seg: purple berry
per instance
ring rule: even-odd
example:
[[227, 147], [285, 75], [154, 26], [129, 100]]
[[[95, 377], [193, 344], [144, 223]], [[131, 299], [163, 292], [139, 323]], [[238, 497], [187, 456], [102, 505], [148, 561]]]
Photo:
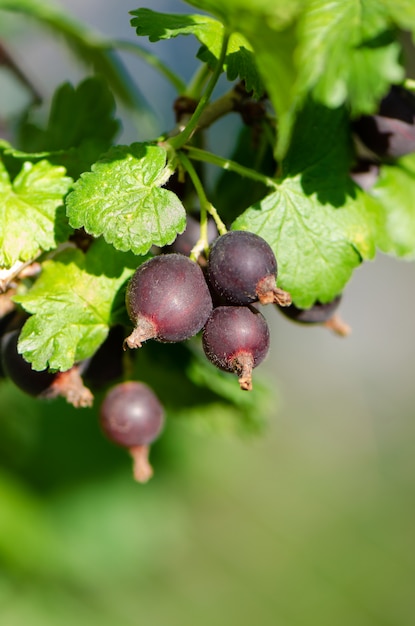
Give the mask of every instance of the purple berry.
[[381, 158], [398, 158], [415, 151], [415, 97], [412, 93], [400, 86], [394, 85], [380, 104], [378, 112], [374, 115], [365, 115], [356, 120], [353, 125], [353, 129], [364, 144], [374, 153]]
[[203, 333], [203, 348], [208, 359], [218, 368], [238, 375], [241, 389], [252, 390], [252, 370], [263, 361], [269, 349], [270, 337], [267, 323], [263, 315], [258, 311], [249, 307], [225, 306], [219, 306], [213, 310], [205, 326]]
[[151, 258], [139, 267], [128, 284], [126, 296], [126, 306], [130, 318], [136, 326], [134, 330], [125, 342], [129, 348], [141, 347], [143, 341], [152, 338], [162, 342], [177, 342], [190, 338], [202, 329], [212, 309], [212, 301], [209, 290], [200, 266], [183, 255], [177, 254], [168, 254]]
[[[188, 214], [185, 231], [178, 235], [175, 240], [167, 249], [173, 252], [189, 256], [193, 248], [199, 240], [200, 234], [200, 221]], [[207, 236], [209, 244], [218, 237], [218, 232], [214, 220], [209, 217], [207, 224]]]
[[90, 407], [93, 403], [93, 396], [90, 390], [84, 386], [79, 365], [75, 365], [67, 371], [53, 373], [47, 370], [39, 371], [32, 369], [31, 364], [24, 359], [22, 355], [17, 352], [18, 341], [21, 329], [6, 332], [1, 341], [1, 353], [4, 372], [16, 386], [26, 393], [35, 397], [43, 399], [52, 399], [58, 397], [63, 397], [71, 404], [77, 408], [82, 407]]
[[277, 269], [277, 262], [274, 254], [268, 243], [261, 237], [253, 233], [245, 231], [231, 231], [215, 239], [211, 247], [208, 262], [208, 279], [214, 289], [229, 303], [239, 305], [249, 304], [258, 301], [262, 304], [277, 302], [282, 306], [288, 306], [291, 302], [291, 298], [288, 293], [276, 287]]
[[142, 382], [134, 381], [128, 381], [116, 385], [109, 390], [101, 406], [100, 415], [101, 426], [107, 437], [116, 444], [128, 448], [136, 446], [148, 445], [154, 441], [160, 433], [164, 423], [164, 410], [159, 400], [152, 390]]
[[324, 304], [318, 301], [311, 307], [307, 309], [301, 309], [292, 304], [289, 307], [281, 308], [281, 312], [287, 317], [300, 323], [308, 324], [323, 323], [330, 319], [339, 306], [341, 299], [341, 294], [331, 301]]
[[324, 325], [335, 333], [342, 336], [347, 336], [351, 331], [350, 327], [338, 316], [336, 312], [341, 302], [342, 295], [340, 294], [328, 303], [322, 303], [318, 301], [311, 307], [307, 309], [301, 309], [292, 304], [288, 307], [283, 308], [277, 307], [285, 316], [294, 321], [303, 324], [317, 324]]
[[52, 373], [47, 370], [39, 371], [34, 370], [29, 362], [24, 359], [22, 355], [18, 353], [17, 345], [20, 333], [20, 328], [4, 334], [1, 341], [1, 353], [3, 369], [7, 377], [19, 388], [26, 393], [35, 397], [43, 395], [50, 387], [55, 380], [57, 375]]
[[113, 442], [128, 449], [134, 461], [134, 477], [139, 482], [145, 482], [152, 476], [153, 470], [148, 460], [149, 446], [159, 435], [164, 425], [164, 410], [159, 400], [152, 390], [144, 383], [135, 381], [128, 381], [116, 385], [107, 393], [101, 406], [100, 415], [100, 421], [103, 432]]

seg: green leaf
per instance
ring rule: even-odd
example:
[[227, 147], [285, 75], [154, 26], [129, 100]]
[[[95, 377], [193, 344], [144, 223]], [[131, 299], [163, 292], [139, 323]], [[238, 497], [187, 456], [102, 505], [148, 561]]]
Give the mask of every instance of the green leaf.
[[[297, 105], [295, 52], [297, 43], [296, 20], [300, 11], [304, 6], [301, 0], [289, 2], [285, 0], [260, 0], [254, 3], [250, 0], [232, 0], [225, 2], [218, 0], [198, 0], [189, 3], [203, 10], [210, 11], [219, 17], [230, 30], [241, 34], [249, 43], [249, 50], [253, 50], [253, 56], [266, 91], [278, 116], [278, 144], [276, 152], [279, 159], [286, 152], [294, 119], [295, 109]], [[243, 64], [243, 56], [239, 62]]]
[[[148, 36], [150, 41], [154, 42], [163, 39], [168, 39], [182, 35], [192, 35], [196, 37], [203, 47], [198, 57], [212, 65], [219, 58], [224, 34], [224, 27], [222, 23], [208, 16], [203, 15], [165, 14], [142, 8], [130, 13], [135, 16], [131, 21], [132, 26], [136, 27], [136, 31], [139, 36]], [[227, 71], [228, 79], [233, 81], [239, 78], [245, 81], [247, 91], [253, 91], [255, 96], [259, 97], [263, 92], [263, 85], [257, 69], [252, 47], [245, 37], [239, 33], [235, 32], [230, 37], [224, 66]]]
[[382, 0], [382, 4], [388, 11], [393, 21], [404, 31], [412, 31], [413, 39], [415, 42], [415, 5], [413, 0]]
[[305, 93], [312, 90], [315, 97], [327, 106], [336, 107], [349, 100], [353, 114], [370, 113], [374, 111], [380, 98], [386, 93], [391, 83], [400, 82], [404, 77], [404, 70], [399, 61], [401, 49], [395, 38], [392, 23], [383, 3], [377, 0], [369, 0], [346, 2], [342, 0], [310, 0], [305, 11], [301, 15], [298, 32], [299, 44], [296, 53], [298, 72], [297, 84], [300, 92]]
[[375, 252], [376, 226], [376, 212], [370, 199], [353, 184], [348, 175], [351, 156], [347, 116], [344, 109], [332, 110], [314, 103], [310, 100], [299, 115], [289, 151], [282, 165], [284, 177], [275, 191], [248, 209], [233, 223], [232, 228], [253, 231], [267, 240], [273, 249], [279, 264], [279, 285], [291, 293], [294, 303], [301, 308], [308, 308], [317, 300], [328, 302], [342, 291], [350, 277], [354, 268], [360, 264], [362, 258], [372, 258]]
[[137, 35], [142, 36], [147, 36], [152, 43], [164, 39], [168, 39], [182, 35], [193, 35], [202, 43], [208, 46], [220, 45], [223, 29], [222, 24], [213, 18], [204, 15], [170, 14], [157, 12], [147, 8], [141, 8], [130, 12], [130, 14], [135, 16], [131, 21], [131, 25], [136, 28]]
[[106, 82], [101, 78], [94, 77], [86, 79], [76, 87], [67, 82], [57, 88], [53, 97], [47, 127], [43, 129], [28, 121], [24, 125], [21, 131], [21, 138], [23, 142], [23, 149], [32, 152], [65, 150], [69, 148], [80, 147], [80, 157], [83, 149], [90, 144], [94, 145], [97, 156], [109, 148], [120, 127], [119, 121], [114, 119], [115, 103], [114, 98]]
[[27, 162], [12, 182], [3, 164], [0, 160], [0, 266], [9, 267], [19, 260], [24, 262], [35, 258], [40, 252], [54, 249], [61, 242], [66, 240], [70, 231], [64, 213], [63, 200], [72, 182], [71, 178], [65, 176], [65, 168], [52, 166], [48, 161], [43, 160], [35, 164]]
[[285, 0], [257, 0], [253, 3], [252, 0], [228, 0], [224, 3], [223, 0], [185, 0], [187, 3], [200, 9], [211, 13], [219, 17], [223, 22], [228, 24], [237, 30], [239, 25], [260, 16], [264, 17], [266, 22], [271, 22], [277, 29], [285, 27], [299, 11], [304, 5], [304, 0], [292, 0], [288, 2]]
[[385, 253], [408, 259], [415, 259], [415, 154], [400, 159], [395, 165], [385, 165], [381, 167], [378, 180], [370, 192], [379, 203], [383, 218], [383, 222], [379, 232], [378, 246]]
[[301, 173], [304, 192], [309, 195], [318, 190], [319, 200], [323, 203], [328, 202], [335, 206], [341, 206], [351, 188], [349, 173], [353, 157], [353, 148], [351, 139], [348, 112], [344, 106], [334, 110], [314, 101], [310, 96], [297, 115], [289, 149], [281, 165], [283, 176], [293, 177]]
[[[225, 223], [230, 223], [243, 211], [262, 198], [268, 193], [268, 189], [264, 184], [245, 177], [226, 169], [222, 169], [215, 186], [212, 201]], [[244, 125], [240, 130], [231, 156], [232, 160], [245, 167], [258, 171], [267, 176], [272, 177], [275, 172], [276, 166], [268, 140], [264, 133], [258, 138], [255, 135], [253, 129]]]
[[311, 89], [317, 99], [327, 106], [334, 107], [347, 102], [354, 114], [373, 111], [378, 101], [387, 91], [390, 84], [401, 81], [404, 75], [403, 68], [399, 62], [400, 46], [395, 39], [396, 23], [405, 29], [406, 11], [409, 17], [409, 23], [414, 24], [413, 9], [405, 0], [399, 2], [401, 11], [394, 9], [392, 0], [349, 0], [314, 0], [286, 2], [282, 0], [261, 0], [255, 4], [249, 0], [231, 0], [225, 3], [220, 0], [192, 0], [190, 4], [214, 13], [231, 29], [240, 32], [250, 43], [267, 92], [278, 116], [278, 142], [275, 153], [279, 159], [284, 156], [288, 147], [296, 112]]
[[152, 245], [163, 246], [173, 242], [178, 233], [184, 232], [186, 215], [183, 205], [174, 193], [160, 187], [166, 183], [172, 172], [167, 162], [167, 151], [159, 146], [143, 143], [136, 143], [129, 146], [118, 146], [113, 148], [99, 161], [93, 165], [91, 172], [84, 173], [74, 186], [74, 191], [67, 197], [67, 211], [70, 223], [75, 228], [84, 227], [87, 232], [95, 236], [103, 235], [106, 241], [122, 251], [132, 250], [136, 254], [146, 254]]
[[31, 121], [31, 109], [27, 118], [20, 126], [19, 141], [23, 150], [5, 149], [4, 154], [18, 160], [28, 160], [35, 162], [43, 158], [56, 165], [63, 165], [72, 178], [77, 179], [81, 173], [89, 169], [99, 156], [109, 148], [115, 135], [119, 129], [119, 121], [114, 119], [115, 101], [106, 83], [102, 78], [93, 77], [86, 79], [75, 88], [67, 82], [56, 90], [52, 101], [47, 128], [41, 128]]
[[50, 260], [44, 261], [42, 273], [33, 286], [26, 294], [15, 297], [15, 301], [21, 304], [26, 311], [32, 314], [23, 327], [19, 341], [19, 350], [35, 370], [51, 369], [64, 371], [72, 367], [74, 363], [92, 356], [105, 339], [113, 318], [113, 308], [119, 291], [143, 259], [138, 259], [133, 255], [119, 252], [100, 239], [93, 243], [86, 254], [75, 248], [66, 249]]
[[276, 191], [249, 209], [233, 223], [233, 228], [252, 231], [263, 237], [272, 246], [279, 265], [279, 286], [290, 292], [294, 303], [301, 308], [309, 308], [317, 300], [324, 302], [330, 301], [344, 289], [353, 271], [360, 263], [362, 258], [370, 258], [374, 256], [374, 237], [372, 225], [373, 218], [360, 193], [356, 199], [349, 197], [342, 208], [320, 203], [316, 194], [304, 196], [300, 176], [285, 179]]

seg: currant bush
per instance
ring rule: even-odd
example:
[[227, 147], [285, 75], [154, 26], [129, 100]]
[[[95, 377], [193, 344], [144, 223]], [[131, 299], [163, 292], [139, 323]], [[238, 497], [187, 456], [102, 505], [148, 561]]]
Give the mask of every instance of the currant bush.
[[[351, 331], [338, 315], [339, 298], [354, 270], [378, 251], [398, 257], [415, 259], [415, 83], [404, 63], [403, 25], [415, 33], [409, 9], [397, 10], [393, 2], [368, 1], [357, 27], [353, 11], [342, 10], [343, 3], [297, 2], [270, 21], [271, 2], [191, 0], [197, 14], [162, 14], [148, 8], [132, 10], [130, 22], [137, 35], [152, 41], [191, 35], [203, 46], [194, 76], [187, 82], [153, 52], [131, 42], [99, 38], [89, 28], [60, 14], [52, 19], [37, 2], [0, 3], [0, 18], [16, 4], [22, 14], [61, 34], [88, 67], [100, 69], [101, 76], [90, 76], [75, 87], [66, 83], [56, 89], [47, 117], [35, 110], [43, 96], [8, 49], [6, 26], [0, 49], [0, 62], [27, 93], [28, 108], [17, 115], [2, 112], [0, 122], [0, 325], [2, 364], [1, 372], [27, 393], [43, 399], [61, 396], [76, 407], [91, 407], [94, 392], [107, 393], [101, 408], [101, 425], [107, 436], [133, 453], [138, 481], [149, 477], [148, 447], [161, 430], [165, 414], [152, 388], [185, 412], [197, 401], [206, 416], [219, 401], [224, 412], [241, 415], [255, 404], [246, 393], [236, 399], [210, 363], [238, 377], [242, 390], [252, 389], [252, 372], [267, 355], [271, 336], [260, 306], [273, 303], [289, 319], [302, 324], [326, 326], [342, 336]], [[120, 126], [116, 107], [133, 121], [154, 119], [133, 80], [116, 54], [137, 54], [172, 84], [171, 127], [164, 123], [152, 138], [123, 145], [115, 143]], [[221, 156], [224, 145], [211, 129], [233, 113], [235, 128], [227, 126], [229, 155]], [[9, 320], [16, 313], [24, 326], [17, 352], [18, 332], [10, 334]], [[217, 95], [220, 81], [230, 87]], [[336, 54], [330, 54], [330, 42], [336, 41]], [[144, 350], [134, 350], [152, 338]]]

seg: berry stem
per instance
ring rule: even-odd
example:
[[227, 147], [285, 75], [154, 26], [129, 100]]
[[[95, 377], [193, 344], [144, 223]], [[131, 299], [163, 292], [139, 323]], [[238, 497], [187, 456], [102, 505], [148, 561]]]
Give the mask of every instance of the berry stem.
[[209, 213], [215, 221], [218, 231], [221, 235], [227, 232], [226, 226], [222, 221], [213, 205], [208, 200], [205, 193], [204, 188], [194, 167], [187, 155], [181, 152], [178, 156], [183, 166], [189, 175], [194, 186], [199, 199], [200, 209], [200, 224], [201, 232], [199, 240], [195, 245], [190, 254], [190, 258], [196, 261], [203, 250], [208, 251], [209, 247], [207, 224], [207, 214]]
[[148, 459], [149, 455], [149, 446], [144, 445], [140, 446], [135, 446], [128, 449], [133, 460], [133, 475], [135, 480], [140, 483], [144, 483], [148, 481], [153, 475], [153, 469]]
[[123, 40], [111, 40], [107, 45], [103, 45], [102, 48], [108, 50], [114, 49], [123, 50], [134, 54], [138, 56], [155, 69], [169, 81], [179, 94], [186, 92], [186, 83], [157, 56], [137, 43]]
[[351, 328], [348, 324], [344, 322], [338, 314], [334, 314], [330, 319], [323, 323], [323, 326], [331, 330], [336, 334], [340, 336], [348, 336], [351, 332]]
[[257, 293], [259, 301], [262, 305], [276, 303], [283, 307], [291, 305], [292, 301], [291, 295], [287, 292], [277, 287], [276, 285], [274, 276], [268, 275], [257, 284]]
[[245, 390], [250, 391], [253, 389], [252, 380], [252, 373], [254, 365], [254, 360], [252, 354], [245, 352], [241, 352], [233, 359], [233, 363], [235, 368], [235, 372], [238, 376], [238, 378], [241, 390]]
[[42, 398], [47, 398], [51, 399], [59, 396], [65, 398], [67, 402], [77, 408], [82, 408], [91, 407], [93, 404], [94, 397], [91, 391], [84, 385], [82, 380], [80, 366], [75, 365], [70, 369], [64, 372], [59, 372], [54, 381], [46, 391], [41, 394]]
[[211, 73], [211, 71], [208, 65], [204, 63], [196, 70], [187, 87], [183, 91], [184, 95], [195, 100], [199, 100], [201, 96], [202, 91]]
[[261, 183], [269, 187], [278, 188], [278, 182], [273, 178], [264, 175], [254, 170], [241, 165], [234, 161], [224, 158], [205, 150], [191, 146], [186, 146], [185, 148], [187, 153], [190, 158], [196, 161], [200, 161], [212, 164], [226, 170], [232, 171], [242, 176]]
[[157, 333], [154, 323], [150, 320], [146, 318], [142, 317], [137, 320], [137, 324], [132, 332], [124, 341], [124, 350], [126, 346], [131, 349], [138, 348], [142, 348], [142, 342], [152, 338], [156, 337]]
[[188, 123], [181, 133], [167, 140], [176, 151], [185, 145], [195, 132], [198, 126], [199, 120], [203, 112], [209, 101], [215, 86], [222, 72], [227, 50], [229, 38], [229, 33], [225, 31], [222, 42], [221, 51], [214, 70], [208, 83], [205, 91]]

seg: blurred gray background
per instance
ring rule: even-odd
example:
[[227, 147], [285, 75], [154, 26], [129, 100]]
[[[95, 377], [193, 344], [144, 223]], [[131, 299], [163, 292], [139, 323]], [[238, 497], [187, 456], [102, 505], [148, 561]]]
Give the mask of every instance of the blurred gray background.
[[[191, 432], [178, 425], [176, 433], [183, 467], [170, 481], [150, 484], [143, 490], [130, 483], [128, 461], [120, 475], [60, 496], [45, 512], [49, 522], [73, 550], [70, 565], [84, 594], [65, 588], [52, 593], [25, 580], [16, 583], [5, 564], [0, 580], [0, 622], [6, 626], [63, 624], [164, 625], [312, 626], [410, 626], [414, 621], [415, 426], [415, 401], [414, 264], [380, 256], [358, 269], [345, 290], [340, 314], [353, 330], [348, 338], [338, 338], [324, 328], [303, 327], [286, 320], [274, 310], [266, 310], [272, 337], [270, 357], [260, 369], [278, 391], [268, 434], [249, 441]], [[33, 23], [24, 28], [15, 17], [6, 26], [16, 31], [8, 46], [38, 89], [47, 96], [65, 79], [76, 83], [86, 74], [65, 48]], [[193, 12], [192, 8], [180, 1], [156, 1], [133, 5], [130, 1], [60, 0], [73, 15], [112, 37], [135, 39], [127, 11], [143, 6], [166, 12]], [[124, 61], [157, 114], [159, 132], [173, 125], [173, 90], [157, 73], [135, 57], [123, 55]], [[188, 80], [196, 67], [197, 42], [181, 38], [155, 44], [142, 40]], [[121, 111], [125, 123], [120, 143], [146, 138], [147, 129], [137, 130]], [[238, 124], [231, 115], [210, 135], [212, 147]], [[1, 92], [2, 106], [24, 104], [24, 95], [9, 88]], [[0, 532], [6, 527], [0, 503]], [[225, 155], [228, 146], [223, 142], [219, 150]]]

